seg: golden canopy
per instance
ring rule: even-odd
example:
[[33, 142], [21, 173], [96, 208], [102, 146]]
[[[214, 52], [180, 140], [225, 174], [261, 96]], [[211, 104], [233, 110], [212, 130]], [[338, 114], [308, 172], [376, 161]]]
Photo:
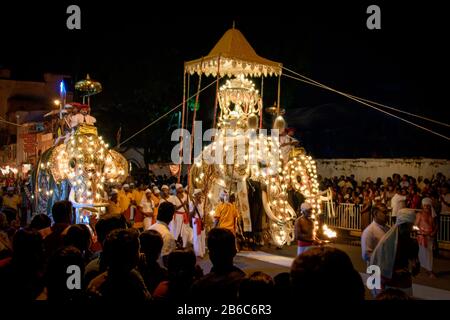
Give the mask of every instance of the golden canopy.
[[251, 46], [241, 32], [233, 27], [226, 32], [208, 55], [202, 58], [186, 62], [184, 63], [185, 72], [192, 74], [196, 73], [200, 75], [202, 73], [207, 76], [211, 75], [216, 76], [219, 70], [220, 76], [236, 76], [240, 74], [247, 76], [265, 76], [280, 75], [282, 72], [282, 64], [260, 57]]

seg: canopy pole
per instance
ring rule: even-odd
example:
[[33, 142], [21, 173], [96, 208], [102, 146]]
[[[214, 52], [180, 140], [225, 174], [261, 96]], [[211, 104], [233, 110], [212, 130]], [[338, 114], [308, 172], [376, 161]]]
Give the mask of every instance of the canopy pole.
[[[218, 60], [217, 75], [216, 91], [215, 96], [214, 112], [213, 123], [213, 127], [215, 130], [216, 126], [216, 117], [217, 113], [218, 97], [219, 87], [220, 69], [220, 61], [221, 57], [219, 56]], [[213, 138], [214, 140], [214, 137]]]
[[188, 100], [186, 101], [187, 105], [186, 110], [185, 123], [185, 127], [188, 131], [189, 129], [189, 113], [190, 89], [190, 75], [191, 74], [187, 73], [187, 98]]
[[277, 101], [277, 116], [281, 115], [280, 114], [280, 93], [281, 79], [281, 75], [280, 73], [278, 80], [278, 84]]
[[186, 105], [186, 73], [184, 69], [183, 71], [183, 92], [182, 113], [181, 129], [180, 142], [180, 149], [179, 153], [180, 157], [180, 161], [178, 173], [177, 182], [180, 183], [181, 174], [182, 168], [183, 148], [183, 138], [185, 113]]
[[259, 114], [260, 120], [259, 127], [261, 130], [262, 126], [263, 108], [263, 102], [264, 86], [264, 77], [262, 74], [261, 79], [261, 103], [260, 116]]
[[[192, 130], [190, 144], [190, 148], [189, 153], [190, 151], [188, 169], [188, 173], [189, 175], [192, 159], [192, 154], [194, 153], [193, 148], [194, 141], [195, 137], [195, 124], [197, 109], [201, 85], [202, 76], [203, 72], [203, 58], [202, 56], [201, 65], [201, 72], [200, 72], [198, 84], [196, 96], [194, 107], [192, 123]], [[188, 192], [190, 192], [190, 179], [188, 179]]]

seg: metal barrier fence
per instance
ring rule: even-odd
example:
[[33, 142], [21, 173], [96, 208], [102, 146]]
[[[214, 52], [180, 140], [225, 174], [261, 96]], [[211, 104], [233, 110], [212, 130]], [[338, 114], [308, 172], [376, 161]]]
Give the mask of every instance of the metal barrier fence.
[[[348, 204], [340, 204], [336, 206], [333, 202], [334, 211], [335, 215], [333, 216], [331, 212], [328, 210], [326, 205], [323, 205], [323, 211], [324, 213], [323, 222], [329, 226], [334, 228], [352, 231], [361, 231], [361, 215], [362, 205]], [[439, 242], [446, 242], [450, 243], [450, 215], [441, 215], [440, 217], [437, 238]], [[392, 225], [392, 219], [389, 214], [389, 220], [388, 225]]]

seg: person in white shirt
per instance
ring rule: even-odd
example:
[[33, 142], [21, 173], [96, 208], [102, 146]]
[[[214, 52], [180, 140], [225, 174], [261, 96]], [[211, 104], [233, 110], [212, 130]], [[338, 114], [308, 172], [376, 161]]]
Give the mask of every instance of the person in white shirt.
[[143, 222], [144, 228], [144, 230], [149, 230], [149, 229], [153, 223], [154, 204], [151, 198], [152, 193], [150, 189], [145, 189], [145, 194], [142, 198], [139, 205], [140, 209], [140, 210], [144, 216]]
[[397, 189], [397, 190], [394, 196], [392, 197], [391, 202], [392, 213], [391, 215], [392, 217], [396, 217], [399, 210], [406, 207], [406, 196], [404, 191], [402, 190]]
[[364, 230], [361, 236], [361, 243], [362, 259], [368, 264], [369, 264], [372, 253], [375, 248], [381, 239], [386, 233], [390, 229], [386, 224], [388, 220], [388, 211], [386, 205], [380, 203], [375, 206], [372, 211], [373, 216], [373, 220], [371, 224]]
[[161, 203], [158, 209], [158, 215], [156, 223], [151, 226], [148, 230], [154, 230], [160, 233], [162, 237], [163, 241], [163, 246], [161, 252], [161, 257], [163, 265], [167, 267], [167, 262], [169, 254], [176, 249], [176, 242], [174, 237], [170, 230], [168, 225], [172, 220], [174, 215], [175, 209], [172, 203], [166, 201], [166, 202]]
[[167, 201], [171, 202], [175, 207], [175, 215], [172, 221], [169, 225], [170, 230], [177, 241], [180, 241], [181, 237], [183, 249], [186, 247], [189, 240], [184, 229], [189, 225], [189, 210], [188, 197], [184, 190], [183, 186], [180, 184], [176, 184], [176, 190], [177, 194], [169, 197]]
[[204, 227], [204, 217], [202, 197], [202, 189], [195, 189], [193, 194], [194, 198], [193, 202], [190, 203], [190, 210], [192, 218], [193, 234], [193, 243], [194, 251], [196, 255], [202, 258], [205, 254], [206, 250], [206, 237]]

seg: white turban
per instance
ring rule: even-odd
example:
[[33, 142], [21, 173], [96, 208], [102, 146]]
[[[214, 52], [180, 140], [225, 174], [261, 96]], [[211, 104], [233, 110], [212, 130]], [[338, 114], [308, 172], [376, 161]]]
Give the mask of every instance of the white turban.
[[202, 192], [202, 190], [200, 189], [194, 189], [193, 195], [195, 196], [196, 195]]
[[118, 192], [116, 189], [112, 189], [112, 190], [110, 194], [111, 196], [119, 193]]
[[170, 188], [166, 185], [164, 185], [160, 188], [163, 190], [164, 189], [168, 189]]
[[414, 209], [407, 208], [403, 208], [398, 211], [396, 221], [396, 225], [398, 225], [406, 223], [415, 223], [416, 215], [416, 210]]
[[175, 185], [176, 190], [177, 190], [184, 187], [183, 186], [183, 185], [178, 183], [176, 184]]
[[304, 202], [303, 204], [302, 202], [301, 209], [302, 212], [312, 209], [312, 207], [310, 203]]
[[436, 212], [435, 212], [431, 198], [430, 198], [427, 197], [422, 200], [422, 208], [425, 205], [430, 205], [431, 207], [432, 216], [433, 218], [437, 216]]
[[130, 187], [129, 184], [125, 184], [124, 183], [123, 188], [129, 188]]
[[153, 192], [149, 189], [146, 189], [145, 192], [146, 193], [150, 193]]

